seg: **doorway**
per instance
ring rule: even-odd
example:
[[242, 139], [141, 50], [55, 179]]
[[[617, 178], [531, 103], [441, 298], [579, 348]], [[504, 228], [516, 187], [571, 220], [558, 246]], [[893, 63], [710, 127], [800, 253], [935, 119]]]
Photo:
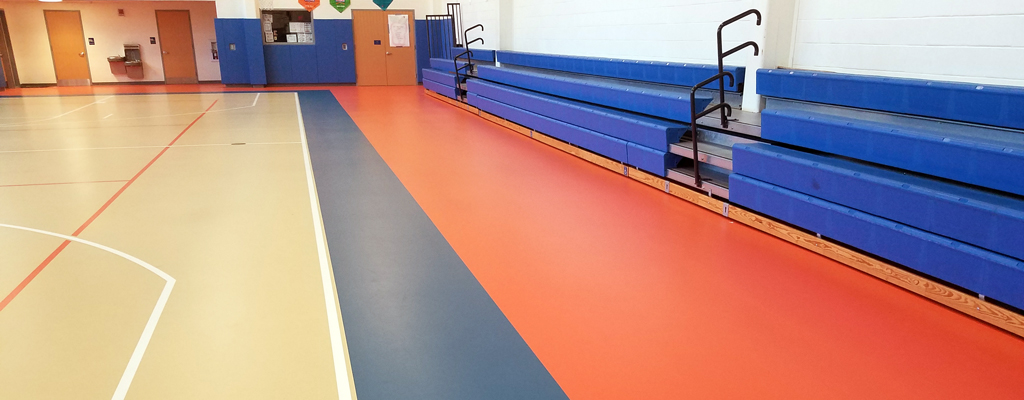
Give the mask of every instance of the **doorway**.
[[158, 34], [159, 38], [165, 79], [165, 84], [197, 84], [198, 80], [192, 31], [189, 10], [157, 10], [156, 14]]
[[20, 86], [19, 79], [17, 73], [16, 64], [13, 57], [13, 53], [5, 14], [3, 10], [0, 10], [0, 68], [3, 72], [0, 77], [4, 81], [0, 83], [0, 89], [12, 89]]
[[[417, 64], [415, 44], [414, 13], [410, 11], [353, 10], [353, 23], [357, 84], [361, 86], [384, 86], [417, 85]], [[401, 26], [402, 19], [388, 16], [406, 16], [405, 22], [401, 32], [391, 35], [390, 28]], [[408, 38], [407, 47], [401, 43], [392, 43], [392, 36], [404, 36]]]
[[91, 84], [91, 76], [81, 19], [79, 11], [49, 10], [44, 10], [44, 16], [51, 49], [55, 73], [58, 86], [87, 86]]

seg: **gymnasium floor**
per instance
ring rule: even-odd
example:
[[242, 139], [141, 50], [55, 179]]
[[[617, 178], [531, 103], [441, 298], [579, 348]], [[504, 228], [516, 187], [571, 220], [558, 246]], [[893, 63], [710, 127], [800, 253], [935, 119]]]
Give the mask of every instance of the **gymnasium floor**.
[[0, 297], [0, 398], [275, 399], [361, 398], [366, 399], [694, 399], [949, 398], [1021, 399], [1024, 395], [1024, 340], [856, 271], [589, 164], [426, 96], [421, 87], [303, 89], [299, 92], [225, 92], [221, 85], [27, 89], [2, 93], [0, 109]]

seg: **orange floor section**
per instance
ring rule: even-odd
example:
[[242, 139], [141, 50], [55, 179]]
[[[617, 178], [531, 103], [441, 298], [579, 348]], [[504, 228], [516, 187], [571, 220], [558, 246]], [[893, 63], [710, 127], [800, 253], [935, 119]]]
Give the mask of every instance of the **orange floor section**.
[[1024, 341], [896, 287], [541, 144], [427, 96], [420, 87], [385, 88], [334, 88], [339, 100], [570, 397], [578, 399], [698, 399], [949, 398], [1024, 399]]

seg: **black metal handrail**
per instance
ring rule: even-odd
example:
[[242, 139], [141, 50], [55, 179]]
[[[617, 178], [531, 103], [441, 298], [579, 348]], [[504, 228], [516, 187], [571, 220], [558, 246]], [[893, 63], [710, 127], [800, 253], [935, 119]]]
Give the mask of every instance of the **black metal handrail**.
[[[762, 22], [762, 15], [757, 9], [750, 9], [724, 22], [718, 27], [717, 34], [718, 61], [719, 75], [724, 71], [724, 59], [729, 56], [747, 47], [753, 47], [755, 56], [759, 55], [759, 47], [754, 41], [749, 41], [742, 44], [727, 51], [723, 52], [723, 44], [722, 33], [724, 28], [750, 15], [756, 15], [756, 25], [760, 26]], [[725, 92], [724, 77], [719, 77], [719, 99], [720, 103], [725, 103]], [[724, 107], [721, 111], [721, 126], [728, 129], [728, 119]], [[733, 84], [728, 85], [733, 87]]]
[[698, 128], [697, 120], [713, 112], [721, 110], [722, 115], [724, 120], [732, 114], [732, 109], [729, 104], [723, 101], [698, 113], [696, 107], [696, 94], [697, 90], [715, 81], [719, 81], [723, 84], [726, 77], [728, 77], [730, 86], [735, 85], [735, 76], [730, 72], [722, 71], [717, 74], [699, 83], [691, 88], [690, 93], [690, 127], [694, 168], [694, 185], [698, 188], [702, 188], [702, 179], [700, 173], [700, 166], [698, 150]]

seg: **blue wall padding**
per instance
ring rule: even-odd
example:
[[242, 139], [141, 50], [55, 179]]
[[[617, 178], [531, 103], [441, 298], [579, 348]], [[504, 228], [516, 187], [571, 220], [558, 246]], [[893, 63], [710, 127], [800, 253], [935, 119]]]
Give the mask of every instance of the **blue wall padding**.
[[[316, 20], [314, 28], [316, 39], [315, 44], [263, 45], [265, 57], [266, 78], [268, 84], [302, 84], [355, 83], [355, 67], [352, 24], [351, 20]], [[342, 50], [342, 44], [350, 44], [350, 50]]]
[[475, 107], [545, 134], [605, 156], [623, 162], [627, 162], [627, 142], [592, 131], [539, 115], [470, 93], [467, 97], [468, 102]]
[[455, 87], [427, 79], [424, 79], [422, 82], [424, 88], [429, 89], [445, 96], [453, 99], [457, 99], [457, 93]]
[[[632, 86], [628, 84], [589, 80], [585, 78], [572, 78], [528, 71], [516, 70], [480, 65], [477, 74], [480, 78], [522, 88], [582, 101], [688, 123], [690, 118], [690, 109], [689, 92], [681, 90], [662, 90]], [[711, 101], [711, 96], [697, 96], [697, 110], [703, 110]]]
[[922, 116], [1020, 129], [1024, 129], [1024, 88], [871, 76], [818, 72], [763, 69], [758, 71], [757, 90], [760, 95]]
[[897, 127], [885, 124], [796, 110], [765, 110], [762, 114], [762, 138], [825, 152], [998, 190], [1024, 195], [1024, 134], [1014, 141], [997, 140], [992, 137], [981, 137], [932, 132], [924, 129]]
[[[264, 61], [262, 32], [259, 19], [229, 19], [219, 18], [214, 20], [218, 46], [219, 64], [221, 72], [221, 83], [226, 84], [261, 85], [267, 84]], [[230, 49], [231, 44], [235, 44], [235, 50]]]
[[422, 69], [429, 67], [430, 54], [427, 27], [427, 20], [415, 20], [416, 49], [417, 63], [417, 71], [418, 81], [422, 82]]
[[1024, 262], [913, 228], [816, 198], [733, 173], [730, 177], [730, 200], [738, 204], [839, 241], [921, 272], [1020, 308], [1024, 308]]
[[671, 123], [666, 121], [574, 101], [522, 90], [494, 83], [490, 83], [475, 79], [467, 83], [467, 90], [512, 106], [595, 131], [624, 140], [664, 152], [669, 151], [669, 144], [678, 142], [687, 129], [684, 125]]
[[643, 170], [665, 177], [668, 169], [675, 167], [683, 157], [667, 152], [659, 151], [632, 143], [628, 143], [627, 154], [627, 163]]
[[[494, 62], [496, 57], [495, 54], [496, 54], [495, 50], [479, 49], [470, 47], [472, 54], [471, 56], [474, 61], [479, 61]], [[453, 57], [463, 53], [466, 49], [462, 47], [453, 47], [451, 51], [452, 51]]]
[[[436, 58], [430, 58], [429, 61], [430, 68], [440, 71], [448, 72], [454, 74], [455, 70], [455, 63], [452, 59]], [[458, 65], [460, 68], [466, 65], [466, 62], [458, 62]], [[459, 72], [463, 73], [467, 72], [465, 68]]]
[[424, 69], [422, 72], [424, 80], [429, 80], [449, 86], [454, 88], [456, 85], [456, 79], [455, 75], [450, 73], [429, 69]]
[[733, 171], [739, 174], [927, 231], [1020, 259], [1024, 259], [1024, 200], [994, 194], [936, 180], [928, 179], [841, 159], [819, 156], [765, 144], [735, 144], [733, 148]]
[[[338, 19], [336, 20], [314, 20], [317, 58], [318, 83], [356, 83], [353, 29], [351, 19]], [[342, 44], [348, 44], [349, 50], [342, 50]]]
[[[692, 86], [718, 73], [718, 65], [661, 62], [558, 55], [504, 51], [497, 51], [497, 61], [503, 64], [507, 64], [616, 78], [684, 86]], [[745, 67], [725, 66], [724, 70], [732, 73], [736, 79], [733, 86], [727, 86], [725, 90], [735, 92], [744, 81]], [[718, 88], [717, 83], [706, 87], [711, 88]], [[728, 79], [724, 83], [728, 85]]]

